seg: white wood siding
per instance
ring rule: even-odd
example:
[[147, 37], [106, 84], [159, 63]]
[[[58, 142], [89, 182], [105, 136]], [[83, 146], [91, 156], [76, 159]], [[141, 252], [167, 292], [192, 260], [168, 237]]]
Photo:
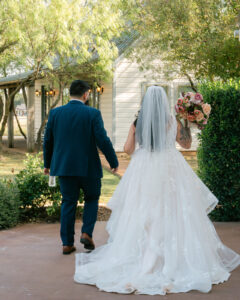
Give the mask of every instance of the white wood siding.
[[100, 108], [104, 123], [104, 126], [110, 139], [112, 140], [112, 125], [113, 121], [112, 110], [112, 83], [108, 83], [104, 84], [104, 91], [102, 95], [100, 97]]

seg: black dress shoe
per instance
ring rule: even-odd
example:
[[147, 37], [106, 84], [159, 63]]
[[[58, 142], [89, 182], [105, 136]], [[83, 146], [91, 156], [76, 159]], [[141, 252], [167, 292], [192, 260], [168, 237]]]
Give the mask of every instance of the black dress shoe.
[[88, 250], [94, 250], [95, 248], [95, 247], [94, 243], [92, 239], [88, 234], [84, 233], [83, 233], [80, 239], [80, 243], [84, 244], [84, 248]]
[[70, 254], [75, 251], [76, 251], [76, 248], [73, 246], [63, 246], [63, 254], [66, 255]]

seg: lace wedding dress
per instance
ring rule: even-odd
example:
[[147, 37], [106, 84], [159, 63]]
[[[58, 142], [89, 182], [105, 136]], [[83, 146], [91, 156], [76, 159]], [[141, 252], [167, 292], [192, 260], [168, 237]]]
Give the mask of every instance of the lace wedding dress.
[[95, 285], [101, 290], [108, 292], [146, 294], [152, 295], [159, 294], [186, 292], [192, 290], [198, 290], [202, 292], [209, 292], [213, 284], [217, 284], [225, 281], [230, 277], [230, 272], [240, 264], [240, 256], [221, 242], [208, 216], [218, 202], [216, 198], [198, 177], [175, 147], [176, 131], [176, 123], [169, 112], [166, 96], [162, 88], [156, 87], [150, 87], [145, 96], [138, 120], [136, 132], [136, 139], [139, 147], [132, 156], [130, 163], [115, 192], [108, 205], [113, 210], [106, 227], [109, 234], [108, 243], [89, 253], [82, 253], [76, 254], [76, 266], [74, 280], [79, 283]]

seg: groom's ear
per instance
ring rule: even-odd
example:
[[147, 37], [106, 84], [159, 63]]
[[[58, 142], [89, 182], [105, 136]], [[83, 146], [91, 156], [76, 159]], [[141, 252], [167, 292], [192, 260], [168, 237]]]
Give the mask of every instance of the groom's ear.
[[84, 100], [86, 100], [87, 101], [89, 97], [89, 91], [86, 91], [83, 96]]

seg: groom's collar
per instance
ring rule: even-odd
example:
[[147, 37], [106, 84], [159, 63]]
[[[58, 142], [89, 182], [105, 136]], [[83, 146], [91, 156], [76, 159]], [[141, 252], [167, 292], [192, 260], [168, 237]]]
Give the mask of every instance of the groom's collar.
[[86, 104], [81, 100], [75, 99], [71, 99], [69, 102], [69, 104]]

